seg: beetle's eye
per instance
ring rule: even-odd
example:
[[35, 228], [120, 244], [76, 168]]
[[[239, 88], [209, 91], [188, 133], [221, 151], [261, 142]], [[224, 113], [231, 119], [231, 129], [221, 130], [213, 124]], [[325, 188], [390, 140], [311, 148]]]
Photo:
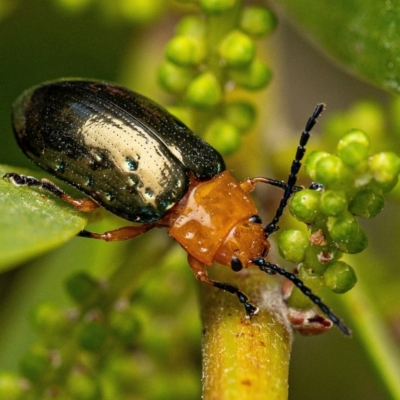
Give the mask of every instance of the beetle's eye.
[[233, 271], [237, 272], [241, 270], [242, 270], [243, 266], [240, 260], [236, 257], [232, 257], [231, 262], [231, 267]]
[[261, 218], [257, 215], [254, 215], [250, 217], [249, 220], [251, 222], [257, 223], [261, 224], [262, 222]]

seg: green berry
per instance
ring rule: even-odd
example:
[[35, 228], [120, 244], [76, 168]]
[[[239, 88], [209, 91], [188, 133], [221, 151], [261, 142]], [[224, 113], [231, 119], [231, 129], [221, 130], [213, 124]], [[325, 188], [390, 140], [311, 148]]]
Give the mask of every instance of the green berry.
[[200, 5], [202, 9], [205, 13], [214, 14], [218, 14], [222, 12], [226, 11], [230, 9], [235, 5], [236, 1], [234, 0], [200, 0]]
[[125, 310], [116, 310], [111, 314], [110, 319], [110, 323], [113, 334], [124, 344], [127, 345], [135, 344], [142, 330], [142, 322], [140, 316], [133, 307], [129, 307]]
[[347, 210], [348, 206], [346, 196], [344, 191], [334, 190], [328, 190], [321, 194], [321, 199], [320, 208], [321, 212], [328, 216], [337, 216], [343, 213]]
[[256, 111], [253, 105], [247, 102], [243, 101], [235, 101], [227, 104], [224, 109], [224, 117], [231, 123], [239, 129], [239, 131], [244, 132], [248, 130], [253, 124], [255, 120], [256, 116]]
[[78, 372], [74, 372], [69, 375], [67, 383], [67, 390], [71, 397], [76, 400], [95, 400], [100, 398], [100, 391], [98, 386], [95, 380], [88, 376]]
[[14, 374], [10, 372], [0, 372], [0, 399], [9, 400], [22, 400], [23, 396], [23, 391], [22, 386], [19, 381], [19, 378]]
[[147, 24], [152, 21], [162, 13], [165, 7], [165, 2], [162, 0], [137, 0], [133, 1], [129, 0], [121, 0], [117, 3], [122, 16], [136, 23]]
[[364, 250], [368, 244], [368, 240], [366, 235], [354, 217], [350, 213], [346, 213], [338, 217], [328, 217], [327, 226], [329, 232], [332, 239], [340, 251], [352, 254], [358, 253]]
[[348, 291], [353, 288], [357, 281], [356, 275], [352, 267], [342, 261], [335, 261], [330, 264], [328, 268], [323, 275], [326, 286], [331, 290], [336, 293], [344, 293]]
[[204, 36], [205, 32], [205, 25], [204, 20], [197, 16], [193, 15], [190, 15], [183, 18], [178, 22], [177, 27], [175, 32], [177, 36], [192, 36], [200, 38]]
[[38, 346], [30, 349], [28, 351], [23, 357], [20, 362], [20, 373], [25, 377], [31, 381], [37, 383], [43, 381], [48, 377], [52, 370], [51, 359], [49, 352], [43, 347]]
[[335, 187], [343, 185], [348, 177], [348, 175], [342, 160], [337, 156], [333, 155], [329, 155], [325, 157], [322, 157], [316, 164], [316, 169], [315, 174], [317, 182], [321, 183], [327, 187]]
[[78, 303], [82, 305], [86, 305], [94, 303], [98, 299], [101, 294], [100, 286], [98, 282], [85, 272], [80, 272], [75, 274], [66, 281], [66, 288], [69, 295]]
[[301, 231], [293, 229], [289, 229], [282, 232], [279, 237], [278, 242], [278, 247], [281, 255], [287, 260], [296, 263], [300, 263], [304, 259], [306, 251], [310, 245], [309, 240], [307, 234]]
[[309, 189], [305, 189], [295, 193], [291, 200], [289, 205], [289, 209], [292, 215], [297, 219], [305, 223], [310, 224], [314, 222], [319, 212], [321, 193], [317, 191]]
[[250, 65], [244, 68], [237, 69], [233, 69], [229, 70], [229, 75], [232, 80], [238, 85], [248, 90], [258, 90], [262, 89], [267, 86], [270, 81], [272, 77], [272, 73], [269, 67], [263, 62], [257, 59], [255, 59]]
[[67, 332], [69, 324], [67, 319], [62, 309], [57, 305], [53, 303], [49, 302], [44, 302], [39, 304], [34, 307], [30, 314], [30, 320], [35, 330], [49, 338], [54, 339], [58, 338]]
[[193, 36], [177, 36], [172, 39], [168, 42], [166, 49], [166, 56], [169, 61], [179, 66], [184, 67], [195, 66], [201, 63], [205, 56], [205, 46], [203, 40]]
[[213, 74], [209, 72], [205, 72], [194, 79], [189, 85], [187, 89], [187, 97], [190, 103], [194, 106], [201, 108], [209, 108], [214, 106], [221, 101], [222, 93], [221, 89], [220, 84], [217, 79]]
[[218, 119], [213, 121], [207, 129], [204, 138], [208, 143], [216, 149], [222, 154], [226, 156], [231, 154], [235, 152], [240, 146], [241, 140], [241, 136], [239, 131], [233, 124], [226, 120], [222, 119]]
[[253, 59], [255, 55], [255, 45], [253, 41], [249, 36], [242, 32], [238, 30], [234, 30], [227, 35], [223, 40], [220, 45], [219, 52], [221, 57], [227, 64], [230, 67], [236, 68], [245, 66], [249, 64]]
[[312, 270], [316, 274], [321, 275], [325, 271], [328, 266], [328, 262], [329, 264], [335, 256], [335, 254], [330, 247], [324, 246], [315, 246], [311, 245], [307, 249], [304, 260], [304, 265]]
[[329, 156], [330, 156], [330, 154], [326, 152], [320, 151], [312, 151], [308, 156], [305, 161], [305, 168], [307, 175], [314, 181], [318, 180], [316, 178], [317, 165], [320, 160]]
[[365, 218], [371, 218], [375, 216], [381, 212], [385, 204], [385, 200], [383, 196], [374, 192], [373, 190], [369, 189], [364, 189], [356, 193], [352, 200], [350, 204], [349, 211], [355, 215]]
[[192, 69], [184, 68], [180, 67], [173, 63], [167, 61], [162, 64], [158, 72], [158, 77], [161, 84], [165, 89], [171, 93], [175, 94], [179, 94], [184, 93], [190, 83], [193, 79], [195, 75], [194, 71]]
[[264, 7], [254, 6], [249, 6], [244, 9], [241, 16], [240, 25], [241, 29], [248, 34], [256, 38], [268, 35], [274, 30], [277, 24], [276, 17], [268, 9]]
[[363, 162], [368, 159], [370, 143], [369, 138], [363, 131], [359, 130], [352, 130], [343, 136], [339, 142], [337, 148], [339, 157], [342, 159], [343, 163], [351, 167], [356, 167]]
[[395, 153], [391, 152], [383, 152], [370, 157], [369, 164], [370, 170], [373, 175], [375, 181], [384, 192], [390, 191], [397, 183], [400, 170], [400, 159]]
[[107, 340], [108, 334], [106, 327], [102, 322], [98, 321], [84, 321], [81, 326], [79, 332], [78, 336], [78, 340], [80, 345], [84, 350], [94, 352], [100, 350], [103, 346]]

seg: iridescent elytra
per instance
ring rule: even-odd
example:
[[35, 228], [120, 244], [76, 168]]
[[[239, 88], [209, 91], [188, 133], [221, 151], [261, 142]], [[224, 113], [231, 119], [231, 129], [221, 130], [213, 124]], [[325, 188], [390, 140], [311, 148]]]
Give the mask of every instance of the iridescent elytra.
[[[4, 175], [14, 184], [33, 186], [52, 193], [82, 211], [92, 211], [100, 206], [131, 222], [138, 223], [100, 234], [83, 230], [79, 236], [112, 241], [131, 239], [155, 227], [166, 227], [170, 236], [186, 250], [190, 267], [198, 280], [237, 295], [249, 318], [259, 310], [237, 286], [208, 279], [207, 270], [215, 261], [236, 271], [253, 265], [269, 274], [280, 274], [287, 278], [307, 296], [348, 336], [350, 331], [321, 300], [292, 273], [266, 260], [269, 249], [268, 236], [277, 230], [280, 217], [292, 193], [302, 189], [295, 185], [311, 130], [325, 106], [319, 104], [309, 119], [302, 134], [287, 182], [262, 177], [250, 178], [240, 183], [227, 171], [222, 156], [212, 147], [166, 110], [148, 98], [115, 84], [88, 80], [74, 79], [56, 81], [42, 84], [25, 91], [16, 101], [13, 107], [13, 129], [20, 148], [34, 163], [57, 178], [73, 186], [86, 195], [84, 199], [74, 199], [50, 181], [12, 173]], [[273, 220], [263, 227], [255, 205], [249, 194], [259, 182], [279, 187], [285, 191]]]

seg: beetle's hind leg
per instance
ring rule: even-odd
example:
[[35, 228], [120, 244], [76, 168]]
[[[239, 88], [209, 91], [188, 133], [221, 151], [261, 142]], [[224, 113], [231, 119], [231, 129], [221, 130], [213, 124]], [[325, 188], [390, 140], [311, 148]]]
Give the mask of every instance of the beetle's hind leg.
[[104, 240], [108, 242], [111, 241], [120, 241], [132, 239], [146, 232], [156, 226], [158, 224], [150, 223], [149, 224], [145, 224], [137, 226], [127, 226], [117, 229], [105, 232], [100, 234], [83, 230], [76, 235], [82, 237]]
[[12, 183], [17, 186], [26, 186], [35, 187], [42, 190], [46, 191], [58, 197], [64, 201], [71, 205], [76, 209], [83, 212], [90, 212], [100, 207], [96, 202], [89, 198], [75, 199], [66, 193], [52, 182], [46, 179], [42, 179], [40, 180], [34, 177], [19, 174], [15, 173], [7, 173], [2, 177], [8, 180]]
[[233, 294], [236, 294], [239, 300], [244, 306], [247, 316], [250, 317], [258, 313], [259, 309], [250, 303], [248, 301], [248, 297], [235, 285], [228, 283], [215, 281], [208, 278], [207, 274], [206, 267], [203, 263], [193, 257], [194, 256], [188, 255], [188, 261], [190, 266], [196, 278], [200, 281]]

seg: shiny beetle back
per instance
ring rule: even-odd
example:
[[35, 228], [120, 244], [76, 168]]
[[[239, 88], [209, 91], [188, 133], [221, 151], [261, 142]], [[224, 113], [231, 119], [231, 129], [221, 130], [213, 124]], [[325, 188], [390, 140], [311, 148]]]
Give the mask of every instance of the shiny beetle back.
[[225, 170], [225, 164], [220, 154], [164, 109], [145, 97], [121, 87], [94, 81], [71, 80], [53, 82], [35, 87], [23, 93], [13, 106], [13, 125], [16, 138], [24, 153], [41, 167], [60, 179], [74, 186], [113, 213], [133, 222], [147, 223], [159, 220], [186, 194], [189, 183], [189, 171], [193, 172], [199, 179], [208, 179]]

